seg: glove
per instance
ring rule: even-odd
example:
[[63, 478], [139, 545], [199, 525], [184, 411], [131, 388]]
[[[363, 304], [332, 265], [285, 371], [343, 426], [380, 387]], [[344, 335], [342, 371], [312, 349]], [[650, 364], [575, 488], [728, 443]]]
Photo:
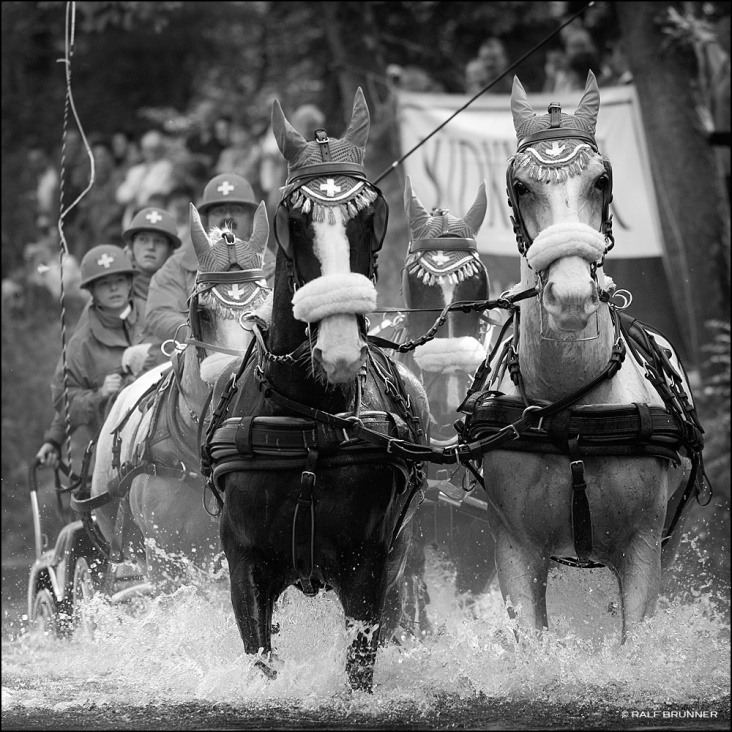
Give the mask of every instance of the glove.
[[36, 458], [39, 464], [56, 469], [59, 467], [60, 453], [57, 447], [53, 444], [49, 442], [45, 442], [37, 453]]
[[123, 388], [122, 375], [114, 373], [116, 374], [108, 374], [105, 378], [100, 390], [101, 395], [104, 397], [108, 397], [120, 391]]
[[151, 345], [148, 343], [128, 347], [124, 352], [122, 358], [122, 367], [123, 371], [129, 371], [136, 376], [140, 374], [144, 369], [145, 363], [148, 357]]

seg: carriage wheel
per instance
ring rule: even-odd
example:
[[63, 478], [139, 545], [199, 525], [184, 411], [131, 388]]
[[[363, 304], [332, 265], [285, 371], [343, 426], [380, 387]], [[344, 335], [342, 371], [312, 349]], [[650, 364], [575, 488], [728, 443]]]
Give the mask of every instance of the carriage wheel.
[[91, 634], [94, 629], [94, 624], [89, 615], [89, 609], [84, 605], [94, 596], [95, 591], [92, 572], [86, 559], [82, 557], [78, 557], [75, 563], [72, 590], [72, 602], [74, 625], [82, 630], [83, 634]]
[[51, 592], [47, 588], [43, 588], [38, 591], [34, 600], [31, 619], [32, 627], [37, 631], [45, 635], [58, 636], [59, 628], [57, 609], [57, 604]]

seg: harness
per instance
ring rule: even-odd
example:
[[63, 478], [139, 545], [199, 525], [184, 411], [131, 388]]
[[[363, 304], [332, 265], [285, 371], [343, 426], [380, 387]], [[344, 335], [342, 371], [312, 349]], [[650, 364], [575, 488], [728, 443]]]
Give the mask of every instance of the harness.
[[[602, 374], [576, 392], [547, 407], [529, 403], [525, 392], [518, 359], [518, 321], [514, 327], [513, 338], [506, 341], [497, 365], [497, 378], [491, 383], [499, 383], [507, 369], [522, 398], [510, 397], [491, 390], [483, 391], [495, 351], [476, 373], [473, 384], [460, 408], [467, 416], [461, 428], [465, 439], [483, 441], [499, 434], [508, 427], [515, 431], [515, 438], [501, 449], [569, 455], [573, 494], [571, 512], [576, 558], [553, 558], [563, 563], [583, 567], [602, 566], [589, 561], [593, 546], [591, 516], [586, 491], [583, 457], [599, 455], [655, 456], [678, 463], [680, 450], [686, 450], [691, 460], [692, 470], [676, 510], [664, 529], [663, 543], [668, 540], [693, 490], [699, 499], [705, 479], [702, 460], [703, 430], [683, 386], [683, 380], [653, 336], [661, 333], [633, 319], [608, 302], [616, 337], [609, 363]], [[578, 399], [588, 393], [604, 378], [612, 378], [622, 365], [627, 349], [645, 370], [645, 375], [664, 401], [665, 408], [639, 403], [620, 405], [574, 405]], [[579, 139], [597, 153], [598, 149], [593, 135], [582, 130], [561, 127], [561, 106], [553, 102], [549, 107], [550, 127], [525, 137], [518, 146], [517, 154], [527, 150], [533, 143], [546, 140]], [[519, 251], [525, 258], [533, 241], [527, 231], [518, 203], [514, 155], [507, 169], [507, 195]], [[607, 178], [603, 194], [601, 231], [607, 243], [601, 261], [592, 264], [592, 275], [614, 244], [609, 206], [612, 200], [612, 169], [608, 160], [603, 160]], [[512, 317], [520, 318], [517, 309]]]
[[[374, 209], [371, 243], [371, 256], [368, 275], [375, 283], [377, 279], [377, 256], [383, 244], [388, 221], [388, 204], [380, 189], [368, 181], [363, 164], [332, 161], [328, 135], [324, 129], [317, 129], [315, 133], [315, 140], [318, 144], [322, 162], [305, 166], [290, 173], [275, 214], [273, 228], [275, 239], [286, 260], [289, 286], [292, 293], [305, 282], [299, 272], [290, 236], [290, 212], [299, 208], [304, 213], [322, 211], [322, 216], [334, 206], [340, 206], [345, 218], [350, 218], [370, 202]], [[341, 195], [325, 196], [308, 185], [328, 175], [345, 177], [357, 182]]]
[[[253, 301], [260, 291], [268, 289], [263, 283], [266, 279], [263, 268], [248, 269], [232, 270], [221, 272], [198, 272], [196, 278], [194, 289], [188, 300], [189, 304], [189, 323], [192, 335], [188, 341], [189, 345], [193, 345], [197, 348], [199, 361], [206, 357], [205, 349], [214, 350], [232, 355], [241, 355], [240, 352], [211, 345], [203, 342], [198, 311], [198, 304], [200, 296], [209, 292], [215, 299], [225, 307], [240, 307]], [[245, 300], [233, 297], [228, 290], [222, 291], [221, 286], [228, 288], [249, 283], [254, 283], [258, 285]], [[237, 265], [235, 246], [235, 237], [232, 231], [224, 230], [222, 236], [227, 245], [227, 250], [230, 266]]]
[[[301, 469], [301, 489], [293, 522], [293, 564], [304, 592], [314, 593], [312, 582], [314, 529], [312, 494], [320, 454], [334, 466], [360, 459], [397, 464], [401, 461], [421, 472], [422, 462], [465, 465], [482, 484], [477, 465], [488, 450], [520, 449], [568, 454], [573, 491], [572, 524], [577, 558], [554, 558], [581, 567], [601, 566], [588, 561], [592, 551], [592, 527], [584, 477], [584, 457], [599, 455], [647, 455], [677, 461], [682, 448], [690, 454], [693, 470], [675, 514], [664, 531], [667, 542], [694, 487], [699, 501], [704, 475], [701, 457], [703, 431], [683, 389], [682, 379], [655, 341], [650, 328], [627, 319], [610, 300], [610, 294], [602, 291], [599, 298], [608, 304], [616, 332], [614, 345], [607, 366], [598, 376], [569, 395], [551, 404], [530, 404], [523, 393], [518, 357], [518, 322], [497, 366], [500, 378], [507, 367], [523, 396], [521, 401], [483, 389], [505, 329], [519, 314], [516, 302], [537, 295], [536, 287], [492, 300], [446, 305], [432, 328], [421, 338], [400, 345], [370, 336], [369, 342], [405, 352], [432, 339], [451, 310], [486, 310], [498, 307], [512, 311], [492, 352], [478, 370], [460, 410], [466, 414], [465, 423], [457, 422], [458, 444], [441, 447], [429, 446], [400, 436], [399, 421], [374, 412], [364, 419], [355, 414], [330, 414], [295, 402], [278, 393], [265, 377], [261, 359], [295, 361], [295, 354], [271, 356], [257, 327], [253, 328], [260, 351], [255, 373], [263, 395], [300, 417], [225, 417], [251, 355], [251, 350], [220, 396], [202, 451], [202, 471], [221, 508], [224, 502], [219, 492], [222, 475], [235, 471]], [[645, 365], [646, 374], [664, 400], [666, 410], [642, 404], [602, 406], [572, 406], [620, 368], [628, 350]], [[289, 238], [289, 209], [286, 200], [321, 173], [342, 173], [345, 165], [328, 162], [326, 136], [317, 137], [324, 162], [290, 176], [275, 221], [275, 236], [287, 260], [291, 290], [301, 284]], [[513, 220], [520, 252], [525, 256], [531, 244], [515, 198], [512, 164], [508, 173], [509, 202], [517, 216]], [[607, 242], [605, 253], [613, 246], [609, 205], [612, 198], [610, 163], [605, 166], [609, 181], [604, 193], [602, 230]], [[576, 136], [596, 144], [583, 131], [551, 128], [526, 138], [520, 149], [536, 139]], [[308, 543], [297, 537], [309, 529], [310, 562], [298, 555], [297, 547]], [[438, 238], [423, 245], [445, 248], [446, 240]], [[311, 514], [307, 526], [297, 520], [301, 510]], [[406, 511], [420, 483], [414, 478]], [[307, 198], [300, 198], [298, 207], [307, 212]], [[372, 260], [380, 247], [372, 242]], [[398, 380], [398, 374], [392, 369], [391, 379]]]
[[[517, 149], [517, 154], [522, 153], [534, 143], [546, 140], [579, 139], [596, 153], [600, 153], [593, 135], [580, 129], [560, 127], [561, 121], [561, 104], [553, 102], [549, 105], [550, 127], [526, 136], [520, 143]], [[516, 155], [511, 158], [506, 174], [508, 204], [513, 213], [510, 218], [520, 254], [525, 257], [533, 241], [527, 230], [519, 205], [515, 177]], [[603, 193], [601, 233], [605, 236], [608, 244], [605, 254], [614, 246], [614, 238], [612, 232], [612, 215], [610, 211], [610, 205], [613, 199], [613, 177], [611, 162], [603, 157], [603, 163], [608, 181]]]
[[[276, 361], [293, 363], [296, 355], [274, 356], [268, 349], [264, 334], [254, 319], [251, 327], [255, 338], [237, 373], [232, 375], [215, 408], [202, 451], [202, 470], [221, 510], [223, 506], [222, 477], [231, 472], [296, 470], [300, 472], [300, 489], [292, 523], [292, 561], [302, 591], [309, 596], [316, 593], [313, 577], [314, 569], [315, 510], [313, 492], [319, 471], [368, 464], [388, 464], [400, 478], [396, 495], [407, 495], [392, 537], [392, 543], [416, 506], [412, 500], [423, 481], [419, 463], [388, 452], [390, 441], [417, 441], [422, 435], [418, 416], [411, 404], [395, 365], [377, 349], [369, 349], [369, 359], [357, 377], [354, 412], [333, 414], [301, 404], [283, 395], [267, 380], [263, 363]], [[293, 293], [304, 284], [290, 236], [290, 216], [298, 210], [318, 221], [335, 222], [334, 208], [339, 207], [344, 222], [369, 205], [373, 205], [368, 276], [375, 283], [377, 275], [377, 255], [383, 243], [388, 219], [388, 206], [380, 190], [368, 181], [362, 163], [332, 161], [330, 141], [324, 129], [314, 132], [321, 160], [290, 172], [274, 220], [274, 236], [286, 262], [289, 288]], [[287, 411], [291, 416], [255, 416], [227, 417], [240, 380], [252, 361], [255, 342], [258, 350], [253, 372], [262, 395]], [[382, 397], [382, 402], [391, 405], [390, 411], [361, 411], [362, 390], [369, 375]], [[317, 187], [316, 182], [325, 177], [325, 181]], [[302, 349], [310, 346], [307, 340]]]
[[[226, 417], [240, 381], [252, 359], [251, 349], [223, 392], [214, 413], [202, 451], [202, 471], [219, 505], [219, 511], [223, 508], [223, 477], [231, 472], [300, 471], [300, 490], [292, 523], [292, 564], [299, 577], [300, 588], [307, 596], [318, 593], [313, 581], [314, 563], [315, 515], [313, 492], [319, 471], [369, 464], [388, 465], [401, 477], [395, 495], [408, 494], [391, 539], [392, 543], [418, 506], [412, 499], [423, 483], [421, 466], [389, 452], [385, 447], [390, 440], [415, 441], [420, 438], [419, 418], [410, 405], [403, 383], [393, 363], [377, 349], [370, 349], [368, 363], [359, 376], [354, 412], [333, 414], [296, 402], [279, 393], [266, 378], [262, 365], [267, 353], [261, 336], [256, 341], [259, 345], [258, 362], [253, 370], [262, 395], [297, 416], [256, 416]], [[371, 374], [385, 399], [393, 406], [393, 411], [360, 411], [361, 385], [367, 374]], [[384, 440], [381, 444], [373, 439], [374, 434]]]
[[[210, 390], [199, 415], [188, 405], [181, 385], [182, 365], [179, 352], [174, 351], [171, 355], [172, 367], [142, 393], [113, 429], [112, 466], [118, 474], [109, 481], [106, 491], [90, 498], [79, 492], [71, 497], [71, 507], [85, 518], [88, 532], [90, 511], [118, 499], [119, 505], [111, 546], [102, 538], [100, 543], [99, 531], [90, 531], [96, 546], [102, 546], [105, 554], [116, 561], [122, 557], [122, 531], [129, 511], [127, 497], [133, 480], [140, 475], [163, 477], [180, 481], [182, 485], [198, 490], [201, 484], [200, 458], [196, 450], [191, 447], [200, 445], [205, 419], [213, 394]], [[241, 356], [241, 351], [225, 348], [204, 342], [198, 316], [198, 298], [208, 291], [223, 307], [240, 307], [252, 301], [262, 289], [266, 289], [263, 269], [240, 269], [221, 272], [198, 272], [194, 289], [189, 299], [189, 321], [192, 335], [187, 344], [196, 348], [199, 361], [206, 357], [205, 349]], [[122, 439], [121, 433], [132, 416], [138, 410], [143, 413], [150, 412], [151, 416], [145, 434], [135, 436], [136, 448], [132, 460], [121, 462]], [[227, 230], [221, 233], [227, 246], [229, 265], [236, 265], [235, 236]], [[245, 301], [231, 294], [231, 288], [248, 283], [257, 283], [256, 287]], [[198, 426], [192, 429], [181, 420], [178, 408], [179, 397], [186, 403], [192, 422]], [[168, 439], [172, 442], [172, 449], [163, 446]], [[202, 497], [206, 511], [205, 492]]]

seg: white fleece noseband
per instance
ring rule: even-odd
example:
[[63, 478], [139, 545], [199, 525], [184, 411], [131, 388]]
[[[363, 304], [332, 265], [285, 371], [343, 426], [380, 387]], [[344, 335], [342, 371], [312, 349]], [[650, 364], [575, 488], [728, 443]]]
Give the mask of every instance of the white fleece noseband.
[[308, 323], [318, 322], [328, 316], [340, 314], [367, 314], [376, 308], [377, 292], [372, 281], [365, 276], [357, 273], [337, 273], [319, 277], [300, 287], [295, 293], [292, 300], [294, 317], [298, 320]]
[[555, 224], [548, 227], [539, 234], [530, 246], [526, 255], [527, 260], [532, 269], [537, 272], [544, 270], [556, 259], [569, 256], [578, 256], [590, 262], [600, 262], [606, 251], [606, 244], [605, 237], [599, 232], [584, 223], [573, 222]]
[[472, 374], [485, 359], [486, 353], [481, 343], [473, 337], [469, 336], [451, 338], [436, 338], [415, 349], [414, 358], [420, 369], [427, 372], [447, 374], [462, 371]]

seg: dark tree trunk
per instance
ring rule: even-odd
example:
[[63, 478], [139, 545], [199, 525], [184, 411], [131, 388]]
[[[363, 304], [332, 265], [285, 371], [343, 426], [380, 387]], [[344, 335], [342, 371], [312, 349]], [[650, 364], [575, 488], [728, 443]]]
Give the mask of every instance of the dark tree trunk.
[[618, 16], [630, 67], [638, 92], [657, 196], [666, 255], [666, 267], [674, 301], [668, 305], [675, 309], [691, 360], [687, 367], [700, 369], [703, 376], [709, 376], [708, 356], [700, 348], [712, 340], [713, 333], [705, 324], [712, 318], [729, 320], [729, 272], [725, 250], [729, 245], [724, 224], [724, 193], [716, 172], [714, 153], [698, 126], [696, 112], [697, 63], [692, 48], [664, 47], [666, 37], [661, 25], [670, 4], [665, 2], [625, 2], [616, 4]]
[[[344, 125], [350, 119], [355, 91], [359, 86], [363, 89], [370, 112], [371, 124], [366, 156], [366, 173], [373, 182], [399, 157], [399, 142], [394, 100], [385, 82], [385, 62], [380, 51], [378, 27], [369, 3], [340, 3], [322, 2], [319, 6], [326, 25], [329, 48], [338, 77], [344, 120]], [[391, 170], [377, 185], [382, 191], [389, 205], [389, 223], [383, 247], [379, 255], [378, 282], [379, 306], [403, 307], [400, 273], [403, 266], [408, 244], [409, 234], [403, 207], [404, 175]]]

